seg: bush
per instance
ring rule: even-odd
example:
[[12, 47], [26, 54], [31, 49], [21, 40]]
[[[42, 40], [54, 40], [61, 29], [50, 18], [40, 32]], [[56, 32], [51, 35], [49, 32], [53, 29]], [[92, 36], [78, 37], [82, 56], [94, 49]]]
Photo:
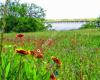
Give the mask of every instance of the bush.
[[80, 29], [92, 28], [96, 28], [96, 23], [94, 22], [87, 22], [85, 25], [84, 23]]
[[96, 21], [96, 27], [100, 27], [100, 17], [98, 17]]
[[12, 31], [17, 32], [27, 32], [40, 31], [45, 29], [45, 25], [44, 24], [41, 20], [42, 19], [36, 18], [31, 18], [25, 17], [22, 17], [18, 18], [18, 24], [14, 27]]

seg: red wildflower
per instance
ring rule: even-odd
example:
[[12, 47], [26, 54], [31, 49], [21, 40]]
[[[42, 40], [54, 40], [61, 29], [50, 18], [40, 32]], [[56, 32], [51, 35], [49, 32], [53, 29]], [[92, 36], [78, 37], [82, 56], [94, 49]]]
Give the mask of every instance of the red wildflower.
[[[20, 41], [19, 45], [22, 46], [24, 46], [24, 35], [22, 34], [17, 34], [16, 37], [16, 41], [19, 40]], [[18, 42], [15, 43], [18, 44]]]
[[18, 34], [17, 33], [16, 38], [21, 38], [25, 36], [22, 34]]
[[39, 54], [35, 57], [39, 58], [43, 58], [43, 54]]
[[23, 55], [31, 54], [30, 51], [28, 51], [21, 49], [23, 50], [18, 49], [17, 48], [16, 53], [25, 54]]
[[41, 47], [44, 43], [45, 40], [41, 39], [37, 39], [39, 40], [35, 40], [35, 42], [34, 42], [36, 47]]
[[57, 58], [53, 56], [50, 58], [59, 66], [61, 66], [62, 62]]
[[35, 56], [37, 58], [43, 58], [43, 51], [41, 47], [40, 49], [36, 49], [33, 51], [31, 51], [31, 54]]
[[53, 72], [50, 76], [50, 80], [57, 80], [56, 76], [55, 76]]
[[45, 43], [46, 45], [51, 46], [53, 44], [53, 40], [52, 39], [48, 39]]

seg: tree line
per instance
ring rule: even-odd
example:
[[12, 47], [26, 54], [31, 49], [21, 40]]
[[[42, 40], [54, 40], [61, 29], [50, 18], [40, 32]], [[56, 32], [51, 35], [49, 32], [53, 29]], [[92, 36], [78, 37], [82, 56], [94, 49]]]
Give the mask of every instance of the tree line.
[[93, 28], [93, 29], [96, 28], [100, 28], [100, 17], [98, 17], [95, 21], [91, 21], [84, 24], [82, 26], [80, 29]]
[[45, 26], [45, 14], [46, 16], [45, 11], [42, 7], [35, 5], [37, 4], [31, 3], [33, 4], [20, 3], [19, 0], [12, 1], [10, 0], [9, 1], [6, 5], [6, 16], [4, 14], [4, 8], [5, 4], [4, 3], [0, 3], [0, 30], [2, 30], [3, 19], [4, 17], [5, 16], [6, 26], [4, 28], [4, 32], [26, 32], [41, 31], [48, 29], [48, 26]]

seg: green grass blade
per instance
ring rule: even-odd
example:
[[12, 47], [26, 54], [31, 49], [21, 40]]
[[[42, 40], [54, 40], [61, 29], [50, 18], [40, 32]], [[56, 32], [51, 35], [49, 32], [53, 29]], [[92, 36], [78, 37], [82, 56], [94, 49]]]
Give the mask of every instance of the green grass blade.
[[5, 73], [6, 79], [10, 70], [10, 64], [9, 62], [6, 68], [6, 75]]

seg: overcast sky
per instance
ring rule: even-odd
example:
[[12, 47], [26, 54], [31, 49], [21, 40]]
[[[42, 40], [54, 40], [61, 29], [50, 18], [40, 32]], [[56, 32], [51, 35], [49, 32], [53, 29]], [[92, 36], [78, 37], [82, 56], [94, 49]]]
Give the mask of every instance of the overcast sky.
[[[63, 19], [78, 18], [95, 18], [99, 16], [100, 14], [100, 0], [20, 0], [21, 2], [34, 3], [42, 7], [46, 10], [47, 10], [46, 13], [46, 18], [49, 19]], [[5, 0], [1, 0], [3, 1]]]

